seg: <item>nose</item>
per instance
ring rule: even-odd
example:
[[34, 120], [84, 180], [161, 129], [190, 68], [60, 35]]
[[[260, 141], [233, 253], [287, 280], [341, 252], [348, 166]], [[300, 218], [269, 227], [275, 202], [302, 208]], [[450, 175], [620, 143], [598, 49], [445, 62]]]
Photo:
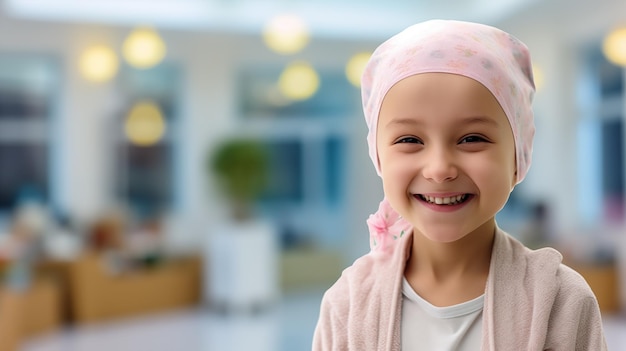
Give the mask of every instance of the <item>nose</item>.
[[437, 183], [444, 183], [456, 179], [458, 176], [458, 168], [455, 161], [455, 158], [452, 152], [441, 148], [434, 148], [428, 152], [423, 169], [423, 176], [430, 181]]

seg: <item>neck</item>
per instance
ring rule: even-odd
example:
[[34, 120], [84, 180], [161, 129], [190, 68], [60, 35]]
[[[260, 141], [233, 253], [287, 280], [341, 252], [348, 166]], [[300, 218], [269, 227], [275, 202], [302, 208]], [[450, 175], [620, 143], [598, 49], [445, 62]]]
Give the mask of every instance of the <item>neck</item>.
[[495, 221], [489, 221], [471, 233], [454, 242], [446, 243], [434, 242], [418, 232], [413, 232], [413, 240], [412, 251], [408, 261], [405, 274], [407, 278], [419, 276], [442, 282], [451, 279], [457, 279], [465, 277], [487, 276], [491, 257], [492, 248], [496, 230]]

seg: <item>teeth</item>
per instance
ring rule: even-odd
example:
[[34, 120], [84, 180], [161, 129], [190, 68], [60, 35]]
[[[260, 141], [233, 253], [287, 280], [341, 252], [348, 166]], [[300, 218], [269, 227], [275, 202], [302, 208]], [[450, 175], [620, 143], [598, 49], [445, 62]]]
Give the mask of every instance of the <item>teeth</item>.
[[422, 195], [421, 197], [428, 202], [440, 205], [452, 205], [456, 204], [465, 200], [466, 196], [467, 195], [461, 195], [450, 197], [436, 197], [426, 196]]

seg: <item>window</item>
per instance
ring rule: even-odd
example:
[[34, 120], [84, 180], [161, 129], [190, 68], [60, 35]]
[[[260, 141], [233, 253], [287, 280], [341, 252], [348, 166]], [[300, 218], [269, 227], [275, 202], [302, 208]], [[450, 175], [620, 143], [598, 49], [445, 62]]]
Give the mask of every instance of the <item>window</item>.
[[355, 106], [360, 108], [360, 94], [358, 89], [349, 84], [342, 71], [329, 70], [318, 72], [320, 79], [320, 87], [311, 98], [301, 101], [289, 101], [282, 97], [277, 87], [277, 83], [281, 72], [280, 68], [271, 66], [269, 67], [255, 67], [243, 69], [240, 73], [239, 78], [240, 113], [244, 118], [259, 119], [263, 118], [276, 119], [291, 119], [295, 118], [318, 119], [334, 119], [339, 118], [343, 119], [355, 113]]
[[346, 187], [345, 180], [348, 164], [347, 147], [354, 128], [355, 118], [361, 118], [360, 91], [347, 81], [343, 69], [318, 69], [320, 87], [311, 98], [301, 101], [289, 101], [280, 95], [276, 86], [281, 72], [281, 67], [262, 67], [254, 66], [242, 69], [238, 79], [239, 123], [238, 134], [247, 133], [266, 141], [270, 155], [270, 187], [260, 203], [262, 213], [278, 221], [286, 237], [309, 243], [313, 242], [323, 245], [336, 245], [344, 239], [347, 214], [345, 192]]
[[626, 180], [624, 154], [625, 146], [624, 105], [624, 74], [623, 69], [608, 62], [602, 54], [599, 48], [595, 48], [590, 51], [587, 61], [588, 65], [581, 86], [581, 98], [585, 115], [579, 125], [579, 137], [582, 142], [579, 152], [581, 201], [580, 206], [581, 216], [589, 222], [624, 223], [626, 211], [626, 201], [625, 184]]
[[[174, 132], [176, 125], [179, 96], [178, 96], [180, 76], [179, 70], [173, 65], [162, 64], [152, 69], [142, 70], [125, 67], [119, 76], [118, 81], [119, 90], [125, 103], [117, 124], [116, 152], [116, 175], [115, 188], [120, 201], [127, 204], [138, 218], [151, 218], [173, 207], [175, 193], [174, 168], [173, 158], [176, 145]], [[165, 126], [165, 133], [155, 142], [147, 144], [141, 144], [133, 141], [126, 133], [125, 128], [128, 121], [130, 111], [140, 102], [146, 102], [157, 107], [160, 112], [160, 117]]]
[[22, 201], [37, 201], [48, 204], [50, 191], [49, 171], [50, 137], [47, 130], [52, 118], [55, 95], [52, 89], [58, 85], [55, 61], [47, 57], [0, 54], [0, 171], [0, 212], [9, 212]]
[[272, 140], [266, 142], [266, 149], [269, 155], [269, 171], [267, 191], [262, 196], [262, 201], [267, 204], [276, 203], [300, 203], [303, 199], [303, 146], [301, 142], [297, 140], [292, 139], [290, 140]]

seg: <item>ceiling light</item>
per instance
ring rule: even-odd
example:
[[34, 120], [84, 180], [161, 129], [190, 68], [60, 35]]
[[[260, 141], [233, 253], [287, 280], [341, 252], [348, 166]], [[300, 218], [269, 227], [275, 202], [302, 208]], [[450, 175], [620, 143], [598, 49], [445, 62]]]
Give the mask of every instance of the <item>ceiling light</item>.
[[371, 56], [371, 52], [362, 52], [358, 53], [351, 57], [346, 66], [345, 72], [347, 78], [351, 84], [359, 88], [361, 84], [360, 80], [364, 70]]
[[109, 47], [102, 45], [96, 45], [86, 49], [79, 57], [79, 70], [85, 79], [95, 82], [104, 82], [109, 80], [114, 77], [118, 70], [119, 64], [118, 59], [114, 51]]
[[166, 52], [166, 48], [165, 44], [157, 32], [153, 29], [145, 27], [136, 29], [127, 37], [123, 44], [123, 55], [126, 61], [131, 65], [138, 68], [145, 69], [152, 67], [160, 63], [165, 56]]
[[603, 52], [606, 58], [611, 62], [617, 65], [626, 66], [626, 27], [621, 27], [623, 28], [616, 29], [607, 35], [603, 42]]
[[131, 108], [127, 117], [125, 125], [125, 132], [130, 142], [139, 146], [150, 146], [159, 142], [164, 136], [166, 128], [165, 121], [160, 109], [157, 104], [151, 101], [140, 101]]
[[278, 84], [281, 93], [288, 98], [294, 100], [306, 100], [315, 94], [319, 87], [320, 81], [317, 73], [313, 67], [309, 63], [301, 61], [296, 61], [296, 62], [289, 64], [280, 75]]
[[293, 54], [300, 51], [308, 44], [309, 38], [308, 29], [304, 21], [299, 16], [288, 14], [277, 16], [270, 20], [265, 27], [263, 33], [263, 38], [266, 45], [272, 50], [281, 54]]

